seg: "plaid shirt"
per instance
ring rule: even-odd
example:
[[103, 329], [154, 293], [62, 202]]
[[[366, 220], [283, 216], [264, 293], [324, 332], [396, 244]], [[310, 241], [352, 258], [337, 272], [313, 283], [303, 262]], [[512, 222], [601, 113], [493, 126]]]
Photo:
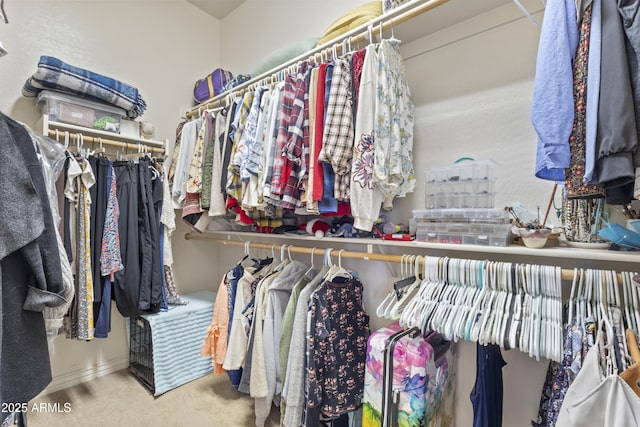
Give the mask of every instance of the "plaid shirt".
[[349, 57], [343, 57], [335, 60], [325, 122], [322, 148], [318, 160], [332, 165], [335, 175], [334, 196], [336, 200], [349, 201], [350, 185], [351, 163], [354, 145], [354, 126], [352, 105], [353, 99], [351, 70]]
[[288, 131], [289, 138], [283, 149], [283, 155], [287, 156], [291, 164], [291, 172], [287, 181], [284, 192], [281, 206], [285, 209], [294, 209], [300, 205], [300, 195], [302, 190], [302, 183], [307, 173], [309, 158], [309, 87], [311, 64], [306, 62], [300, 65], [296, 76], [296, 80], [294, 86], [294, 99], [291, 111], [291, 119]]
[[284, 192], [284, 188], [289, 178], [291, 168], [289, 159], [284, 154], [284, 148], [288, 140], [288, 136], [289, 126], [291, 122], [291, 113], [295, 97], [295, 84], [296, 76], [288, 75], [285, 80], [283, 89], [282, 102], [279, 112], [280, 118], [277, 137], [276, 139], [273, 163], [273, 170], [271, 182], [271, 198], [280, 198]]

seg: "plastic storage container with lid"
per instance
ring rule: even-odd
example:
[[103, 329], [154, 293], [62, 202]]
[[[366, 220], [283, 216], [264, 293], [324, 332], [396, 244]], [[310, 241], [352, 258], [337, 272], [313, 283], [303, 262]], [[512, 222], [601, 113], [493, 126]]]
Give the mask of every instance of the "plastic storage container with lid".
[[495, 195], [494, 190], [494, 173], [495, 163], [491, 160], [476, 161], [468, 158], [463, 158], [458, 160], [452, 165], [430, 168], [426, 173], [425, 198], [425, 208], [430, 209], [467, 208], [490, 208], [494, 206]]
[[121, 119], [126, 116], [126, 112], [122, 109], [110, 105], [63, 93], [45, 90], [38, 95], [38, 100], [42, 113], [48, 115], [50, 121], [59, 122], [87, 128], [111, 132], [120, 134]]

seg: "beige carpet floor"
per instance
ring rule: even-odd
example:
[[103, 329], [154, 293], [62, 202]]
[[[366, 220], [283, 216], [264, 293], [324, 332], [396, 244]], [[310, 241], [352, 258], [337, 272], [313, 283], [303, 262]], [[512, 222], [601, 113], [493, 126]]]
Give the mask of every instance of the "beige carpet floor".
[[[226, 375], [209, 375], [181, 386], [155, 398], [129, 371], [123, 370], [76, 386], [40, 397], [29, 403], [28, 427], [60, 427], [75, 426], [118, 427], [138, 426], [177, 427], [249, 427], [255, 425], [254, 402], [249, 396], [238, 392], [232, 387]], [[279, 426], [279, 408], [273, 406], [270, 416], [267, 420], [266, 427]], [[46, 412], [33, 411], [34, 403], [36, 408], [42, 407]]]

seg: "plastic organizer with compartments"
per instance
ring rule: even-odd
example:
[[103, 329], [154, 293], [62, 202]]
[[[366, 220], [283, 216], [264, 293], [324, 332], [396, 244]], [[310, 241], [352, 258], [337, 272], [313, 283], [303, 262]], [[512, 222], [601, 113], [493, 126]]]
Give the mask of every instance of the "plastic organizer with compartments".
[[416, 225], [416, 241], [436, 243], [463, 244], [490, 246], [507, 246], [511, 241], [511, 225], [509, 221], [508, 214], [504, 209], [484, 208], [477, 208], [473, 209], [422, 209], [413, 211], [413, 215]]
[[459, 208], [492, 208], [495, 202], [494, 181], [494, 162], [490, 160], [478, 161], [465, 158], [458, 160], [452, 165], [431, 168], [426, 171], [425, 200], [425, 208], [430, 209]]

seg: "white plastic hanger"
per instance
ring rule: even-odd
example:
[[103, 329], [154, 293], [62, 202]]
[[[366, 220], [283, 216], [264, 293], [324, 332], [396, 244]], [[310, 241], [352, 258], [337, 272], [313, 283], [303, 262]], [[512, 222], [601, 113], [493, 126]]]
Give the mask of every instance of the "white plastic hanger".
[[472, 342], [478, 342], [483, 314], [482, 308], [485, 300], [489, 292], [488, 279], [491, 262], [485, 262], [483, 268], [480, 291], [477, 295], [469, 312], [467, 323], [465, 330], [465, 339]]
[[522, 306], [521, 334], [520, 336], [519, 349], [525, 353], [529, 353], [530, 343], [529, 339], [531, 318], [530, 314], [532, 302], [531, 289], [532, 284], [531, 283], [531, 265], [525, 264], [522, 270], [523, 297]]
[[519, 342], [519, 331], [521, 327], [522, 313], [522, 297], [521, 275], [522, 265], [517, 263], [514, 267], [514, 281], [512, 285], [512, 307], [510, 308], [511, 314], [510, 313], [511, 319], [509, 334], [509, 347], [513, 349], [518, 348]]
[[605, 276], [605, 272], [597, 271], [596, 270], [595, 279], [598, 306], [601, 316], [601, 322], [598, 323], [600, 330], [600, 324], [603, 323], [606, 329], [605, 348], [607, 351], [606, 360], [610, 375], [617, 374], [619, 369], [615, 355], [615, 348], [612, 341], [617, 340], [617, 338], [614, 332], [613, 325], [608, 315], [608, 311], [603, 302], [608, 298], [604, 295], [603, 295], [606, 290], [606, 285], [604, 280]]
[[541, 25], [526, 9], [520, 2], [519, 0], [513, 0], [514, 3], [526, 17], [540, 29], [541, 29]]
[[467, 339], [467, 326], [470, 330], [473, 315], [471, 313], [473, 307], [476, 299], [481, 291], [477, 271], [478, 268], [482, 268], [482, 261], [471, 260], [467, 266], [467, 278], [464, 291], [461, 297], [461, 307], [458, 314], [456, 315], [457, 319], [455, 329], [455, 337], [458, 339]]
[[482, 345], [487, 345], [489, 342], [489, 335], [487, 332], [487, 326], [489, 322], [491, 310], [492, 310], [493, 300], [495, 296], [494, 288], [495, 284], [496, 267], [496, 263], [490, 262], [488, 266], [489, 275], [484, 287], [487, 291], [480, 307], [481, 312], [477, 327], [477, 342]]
[[[326, 276], [326, 280], [331, 281], [337, 278], [353, 279], [353, 277], [350, 272], [343, 268], [341, 262], [342, 257], [341, 256], [344, 249], [339, 250], [339, 255], [337, 268], [332, 268]], [[329, 262], [331, 262], [330, 253], [329, 251]]]
[[[636, 326], [639, 330], [640, 329], [640, 314], [639, 307], [640, 301], [639, 303], [638, 288], [634, 283], [632, 278], [630, 277], [630, 284], [629, 286], [633, 302], [632, 304], [633, 310], [633, 314], [635, 318]], [[640, 330], [637, 331], [636, 330], [636, 335], [640, 334]], [[633, 276], [631, 273], [630, 276]]]
[[638, 335], [637, 323], [635, 317], [633, 313], [633, 299], [631, 291], [631, 273], [627, 272], [622, 272], [623, 284], [623, 291], [625, 306], [625, 314], [626, 328], [633, 330], [636, 335]]
[[396, 302], [390, 312], [390, 318], [395, 320], [400, 318], [401, 313], [405, 308], [410, 300], [414, 297], [419, 287], [422, 282], [417, 272], [419, 267], [419, 261], [424, 258], [421, 256], [413, 256], [411, 260], [413, 264], [413, 271], [412, 275], [414, 279], [413, 283], [404, 289], [404, 292], [400, 299]]
[[505, 263], [505, 268], [501, 292], [502, 292], [502, 300], [500, 306], [500, 326], [497, 335], [497, 341], [499, 345], [504, 347], [508, 341], [508, 328], [511, 315], [511, 303], [513, 296], [512, 290], [513, 286], [513, 278], [511, 273], [514, 267], [511, 263]]

